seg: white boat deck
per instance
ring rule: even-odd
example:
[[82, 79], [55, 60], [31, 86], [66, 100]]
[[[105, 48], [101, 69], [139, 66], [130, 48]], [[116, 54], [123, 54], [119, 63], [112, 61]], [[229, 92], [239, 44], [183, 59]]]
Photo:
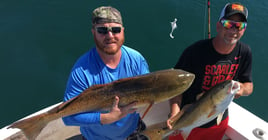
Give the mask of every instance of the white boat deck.
[[229, 107], [229, 117], [230, 115], [229, 123], [229, 127], [226, 132], [226, 135], [232, 139], [237, 140], [268, 140], [268, 123], [250, 112], [237, 104], [233, 102], [232, 102]]
[[[229, 122], [229, 127], [226, 132], [224, 139], [239, 140], [268, 140], [268, 123], [253, 114], [240, 106], [233, 102], [229, 105], [229, 113], [230, 117]], [[61, 119], [56, 120], [51, 122], [45, 127], [37, 138], [39, 140], [53, 140], [57, 139], [58, 140], [81, 140], [81, 136], [78, 127], [69, 127], [71, 126], [66, 127], [63, 123]], [[147, 126], [159, 122], [165, 121], [169, 112], [169, 107], [168, 102], [163, 102], [158, 104], [153, 105], [152, 109], [148, 113], [144, 119]], [[7, 129], [8, 126], [0, 129], [0, 139], [9, 140], [26, 140], [26, 139], [22, 132], [18, 129]], [[53, 105], [32, 115], [35, 115], [48, 110], [58, 104]], [[137, 110], [142, 113], [145, 110], [141, 108], [141, 109]]]

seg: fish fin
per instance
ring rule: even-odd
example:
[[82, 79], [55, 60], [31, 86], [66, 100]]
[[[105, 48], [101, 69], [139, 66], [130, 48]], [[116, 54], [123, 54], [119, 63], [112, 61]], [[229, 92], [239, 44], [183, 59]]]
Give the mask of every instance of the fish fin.
[[220, 113], [217, 117], [217, 124], [218, 126], [221, 122], [224, 112]]
[[202, 92], [196, 96], [196, 100], [198, 100], [203, 96], [205, 92]]
[[216, 112], [216, 110], [214, 108], [208, 115], [207, 117], [209, 118], [209, 117], [213, 116]]
[[144, 112], [142, 117], [140, 118], [143, 119], [145, 117], [151, 108], [153, 104], [154, 103], [150, 103], [149, 105]]
[[[48, 111], [48, 113], [57, 113], [69, 106], [71, 103], [80, 98], [83, 98], [81, 97], [83, 94], [90, 93], [90, 91], [96, 90], [97, 89], [103, 87], [103, 85], [94, 85], [89, 88], [85, 90], [80, 94], [79, 95], [74, 97], [69, 100], [68, 100], [65, 102], [64, 102]], [[93, 95], [97, 93], [91, 93], [92, 96]]]
[[67, 107], [68, 107], [69, 104], [76, 100], [79, 96], [79, 95], [67, 101], [62, 103], [48, 111], [48, 113], [57, 113]]
[[103, 87], [105, 84], [98, 84], [96, 85], [89, 86], [91, 87], [87, 89], [84, 91], [89, 90], [95, 90]]
[[139, 77], [127, 77], [129, 78], [125, 78], [119, 79], [115, 81], [113, 81], [113, 84], [116, 84], [114, 85], [119, 84], [126, 81], [132, 81], [130, 80], [141, 78]]
[[182, 136], [184, 140], [186, 140], [190, 134], [192, 129], [183, 129], [185, 130], [181, 131], [181, 136]]
[[8, 127], [8, 129], [11, 128], [17, 128], [21, 129], [21, 130], [26, 136], [29, 140], [35, 140], [38, 135], [39, 135], [42, 130], [47, 124], [49, 122], [47, 118], [46, 120], [45, 114], [42, 114], [32, 117], [17, 121], [18, 122], [15, 122]]

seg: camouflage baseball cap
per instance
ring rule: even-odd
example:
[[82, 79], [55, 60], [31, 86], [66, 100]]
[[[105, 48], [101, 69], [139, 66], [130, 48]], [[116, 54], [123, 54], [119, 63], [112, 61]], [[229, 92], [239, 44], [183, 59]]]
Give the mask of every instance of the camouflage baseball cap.
[[103, 7], [99, 7], [94, 10], [92, 14], [92, 24], [95, 25], [93, 24], [108, 23], [116, 23], [123, 24], [122, 22], [122, 18], [120, 12], [116, 9], [110, 6], [101, 6]]

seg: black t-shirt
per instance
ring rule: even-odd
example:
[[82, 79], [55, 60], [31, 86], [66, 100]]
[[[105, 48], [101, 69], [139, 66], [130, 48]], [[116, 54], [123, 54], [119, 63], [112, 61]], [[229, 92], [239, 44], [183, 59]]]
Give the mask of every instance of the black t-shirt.
[[[252, 76], [251, 72], [252, 64], [252, 56], [250, 47], [242, 42], [238, 41], [235, 47], [232, 52], [226, 55], [220, 54], [215, 50], [212, 43], [212, 39], [202, 40], [197, 42], [186, 48], [174, 68], [178, 69], [182, 69], [195, 74], [195, 79], [193, 83], [189, 89], [183, 93], [182, 105], [180, 106], [182, 107], [186, 104], [190, 104], [196, 101], [196, 96], [201, 93], [208, 90], [215, 85], [227, 79], [231, 79], [242, 82], [252, 82]], [[216, 124], [216, 119], [211, 122], [205, 125], [201, 126], [206, 128]], [[224, 120], [228, 115], [228, 111], [225, 111], [223, 118]]]

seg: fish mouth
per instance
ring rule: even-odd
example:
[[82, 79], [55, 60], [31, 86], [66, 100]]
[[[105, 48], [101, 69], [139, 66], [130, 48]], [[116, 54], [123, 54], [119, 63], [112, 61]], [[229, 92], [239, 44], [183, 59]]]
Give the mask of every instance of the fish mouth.
[[232, 80], [232, 82], [231, 93], [235, 93], [240, 90], [240, 86], [239, 82]]

